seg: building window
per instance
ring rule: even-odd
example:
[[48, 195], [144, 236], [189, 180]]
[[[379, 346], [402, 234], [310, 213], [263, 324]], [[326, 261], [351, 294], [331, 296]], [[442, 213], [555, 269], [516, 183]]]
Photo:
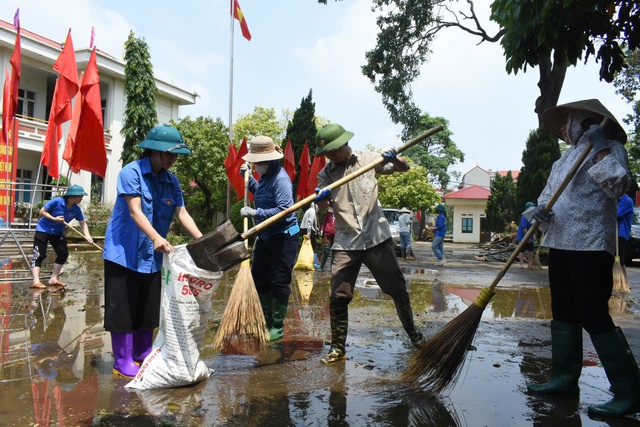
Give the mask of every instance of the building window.
[[31, 170], [17, 169], [16, 172], [16, 182], [18, 183], [16, 186], [16, 201], [29, 202], [31, 201], [31, 194], [32, 172]]
[[461, 231], [463, 233], [473, 233], [473, 218], [462, 218]]
[[35, 93], [24, 89], [18, 89], [18, 105], [16, 113], [28, 118], [33, 118], [35, 115]]

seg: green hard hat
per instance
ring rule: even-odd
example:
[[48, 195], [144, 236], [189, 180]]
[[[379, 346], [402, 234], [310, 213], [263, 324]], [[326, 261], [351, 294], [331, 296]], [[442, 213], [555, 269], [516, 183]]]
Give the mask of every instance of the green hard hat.
[[156, 126], [148, 133], [147, 138], [138, 145], [138, 148], [140, 148], [175, 154], [191, 154], [191, 150], [185, 144], [182, 136], [178, 130], [169, 126]]
[[70, 186], [69, 186], [63, 197], [70, 196], [86, 196], [88, 195], [80, 185], [72, 185]]
[[347, 131], [340, 125], [335, 123], [331, 123], [324, 126], [317, 132], [315, 137], [316, 151], [316, 155], [322, 155], [323, 152], [339, 148], [345, 144], [354, 136], [354, 132]]
[[446, 207], [442, 204], [438, 204], [435, 209], [437, 213], [438, 212], [446, 213]]

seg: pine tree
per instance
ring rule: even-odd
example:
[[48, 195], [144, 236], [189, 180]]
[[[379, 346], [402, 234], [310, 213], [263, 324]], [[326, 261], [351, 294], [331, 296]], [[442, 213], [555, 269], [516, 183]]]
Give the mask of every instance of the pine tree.
[[287, 127], [286, 134], [282, 147], [284, 148], [290, 138], [296, 162], [298, 161], [303, 149], [306, 140], [308, 143], [311, 161], [315, 152], [315, 137], [317, 130], [315, 120], [315, 104], [312, 100], [312, 92], [311, 88], [307, 96], [302, 99], [299, 108], [295, 110], [292, 118]]
[[558, 139], [547, 130], [542, 127], [530, 132], [522, 158], [523, 166], [518, 177], [517, 188], [517, 205], [519, 208], [519, 213], [523, 211], [525, 203], [529, 201], [536, 203], [538, 197], [544, 188], [554, 162], [561, 157]]
[[145, 139], [148, 133], [157, 124], [157, 117], [155, 95], [157, 91], [148, 46], [144, 39], [137, 39], [132, 30], [125, 44], [125, 52], [124, 56], [125, 64], [125, 79], [124, 92], [126, 100], [123, 123], [121, 134], [124, 138], [123, 148], [120, 160], [123, 166], [139, 157], [141, 151], [135, 147]]
[[497, 175], [492, 179], [491, 186], [491, 194], [488, 199], [485, 212], [487, 220], [487, 226], [491, 232], [500, 232], [504, 231], [509, 223], [519, 218], [519, 213], [516, 203], [516, 185], [513, 181], [510, 170], [505, 177]]

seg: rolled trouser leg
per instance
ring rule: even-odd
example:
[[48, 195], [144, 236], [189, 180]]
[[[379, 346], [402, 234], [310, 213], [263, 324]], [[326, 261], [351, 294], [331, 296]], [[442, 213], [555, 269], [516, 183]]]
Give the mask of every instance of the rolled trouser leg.
[[615, 396], [609, 402], [599, 405], [591, 405], [587, 408], [589, 413], [606, 416], [621, 416], [634, 414], [640, 412], [640, 370], [627, 341], [621, 329], [617, 327], [610, 333], [591, 335], [592, 341], [604, 368], [611, 385], [611, 390]]
[[579, 394], [579, 389], [578, 382], [582, 368], [583, 347], [582, 342], [582, 328], [580, 324], [552, 321], [551, 326], [552, 354], [552, 377], [549, 382], [541, 384], [527, 384], [527, 389], [530, 394], [562, 394], [575, 395]]

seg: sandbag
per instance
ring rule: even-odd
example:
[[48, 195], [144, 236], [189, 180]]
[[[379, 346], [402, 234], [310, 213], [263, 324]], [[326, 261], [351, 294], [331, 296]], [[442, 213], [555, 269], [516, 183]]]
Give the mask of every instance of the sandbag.
[[200, 358], [199, 350], [211, 312], [213, 294], [219, 285], [223, 273], [204, 270], [197, 267], [188, 252], [185, 245], [175, 246], [175, 251], [164, 255], [162, 270], [162, 290], [159, 329], [150, 354], [145, 358], [136, 377], [124, 387], [128, 389], [146, 389], [176, 387], [196, 383], [208, 377], [211, 372]]
[[294, 270], [314, 270], [314, 252], [312, 247], [310, 237], [304, 234], [302, 246], [300, 250], [296, 264], [294, 266]]

